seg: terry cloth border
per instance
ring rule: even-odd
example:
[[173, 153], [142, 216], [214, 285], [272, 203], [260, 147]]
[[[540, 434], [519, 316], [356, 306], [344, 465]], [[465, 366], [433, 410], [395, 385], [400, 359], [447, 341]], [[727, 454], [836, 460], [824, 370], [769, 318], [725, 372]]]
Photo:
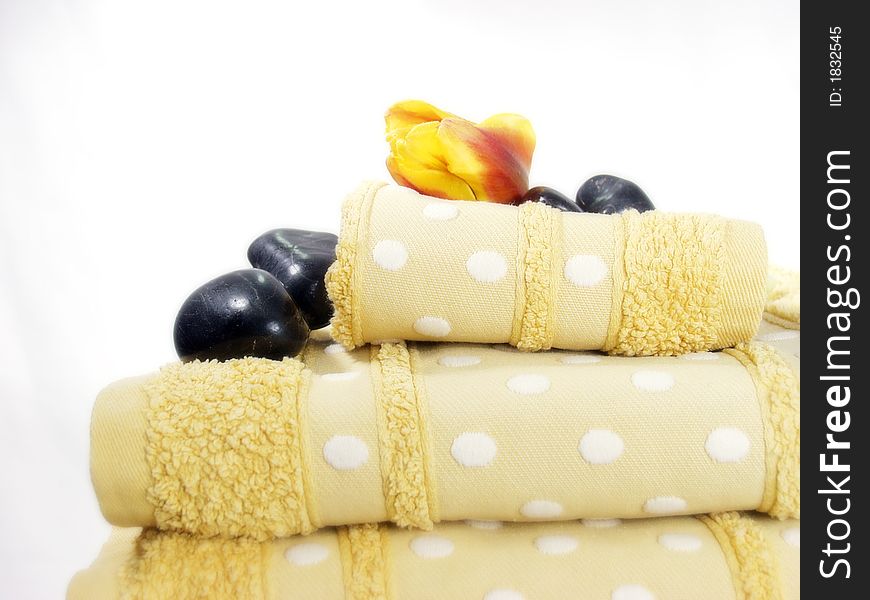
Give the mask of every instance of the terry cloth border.
[[301, 404], [306, 397], [309, 374], [300, 361], [288, 358], [280, 362], [263, 359], [247, 358], [224, 361], [176, 363], [167, 366], [145, 387], [148, 394], [146, 454], [153, 482], [147, 493], [159, 528], [187, 531], [203, 537], [225, 534], [230, 536], [247, 535], [259, 540], [314, 531], [316, 527], [311, 520], [305, 488], [306, 467], [303, 455]]
[[777, 565], [774, 556], [760, 527], [750, 519], [735, 512], [728, 512], [696, 517], [706, 525], [717, 540], [724, 554], [732, 574], [737, 600], [781, 600], [782, 597]]
[[625, 278], [621, 283], [621, 302], [612, 309], [622, 317], [612, 321], [604, 350], [612, 354], [631, 356], [662, 355], [677, 355], [716, 348], [722, 315], [720, 292], [725, 256], [724, 242], [725, 220], [717, 217], [694, 215], [669, 215], [651, 211], [641, 214], [632, 210], [620, 214], [623, 227], [623, 262]]
[[431, 529], [435, 518], [431, 506], [435, 498], [429, 474], [425, 412], [421, 390], [415, 383], [410, 353], [404, 343], [386, 343], [371, 348], [371, 367], [378, 417], [380, 460], [386, 511], [389, 519], [402, 527], [412, 526], [424, 529]]
[[362, 525], [338, 528], [337, 533], [347, 600], [385, 600], [391, 596], [389, 583], [387, 530], [375, 524]]
[[515, 313], [510, 340], [511, 344], [524, 351], [537, 351], [551, 348], [554, 335], [553, 319], [557, 269], [553, 267], [558, 264], [562, 230], [562, 212], [538, 202], [526, 202], [518, 207], [518, 253]]
[[336, 250], [336, 260], [328, 269], [325, 278], [326, 289], [334, 307], [334, 314], [331, 320], [332, 337], [348, 350], [363, 345], [360, 304], [355, 280], [357, 272], [357, 246], [362, 242], [361, 229], [368, 217], [368, 212], [378, 191], [387, 184], [368, 181], [348, 196], [342, 207], [341, 232]]
[[779, 519], [800, 518], [800, 380], [795, 372], [774, 349], [764, 343], [750, 342], [725, 351], [739, 360], [746, 368], [754, 380], [765, 426], [765, 439], [767, 462], [765, 488], [759, 510]]
[[155, 530], [144, 530], [136, 541], [132, 558], [122, 569], [120, 575], [120, 595], [123, 600], [145, 600], [155, 598], [200, 598], [206, 589], [212, 598], [267, 598], [267, 588], [263, 545], [251, 539], [227, 539], [215, 538], [206, 540], [182, 533], [162, 533]]

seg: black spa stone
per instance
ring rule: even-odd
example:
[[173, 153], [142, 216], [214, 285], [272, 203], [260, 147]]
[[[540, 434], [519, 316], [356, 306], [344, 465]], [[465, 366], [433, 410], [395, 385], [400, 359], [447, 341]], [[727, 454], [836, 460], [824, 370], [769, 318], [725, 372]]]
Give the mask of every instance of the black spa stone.
[[579, 189], [576, 195], [577, 204], [586, 212], [613, 214], [632, 209], [642, 212], [655, 209], [654, 205], [641, 188], [631, 181], [610, 175], [602, 174], [589, 178]]
[[283, 229], [270, 230], [254, 240], [248, 250], [248, 259], [252, 266], [269, 272], [282, 283], [299, 308], [311, 329], [318, 329], [328, 324], [333, 313], [333, 307], [327, 295], [324, 279], [327, 269], [335, 260], [335, 247], [338, 239], [334, 234], [296, 229]]
[[538, 186], [530, 189], [525, 193], [519, 203], [532, 202], [539, 202], [555, 208], [565, 212], [583, 212], [581, 208], [573, 201], [563, 194], [552, 188], [544, 186]]
[[251, 356], [278, 360], [299, 354], [308, 339], [309, 329], [300, 311], [280, 281], [267, 272], [259, 269], [246, 269], [229, 273], [211, 280], [194, 291], [183, 304], [175, 320], [174, 339], [176, 350], [182, 361], [217, 359], [222, 360]]

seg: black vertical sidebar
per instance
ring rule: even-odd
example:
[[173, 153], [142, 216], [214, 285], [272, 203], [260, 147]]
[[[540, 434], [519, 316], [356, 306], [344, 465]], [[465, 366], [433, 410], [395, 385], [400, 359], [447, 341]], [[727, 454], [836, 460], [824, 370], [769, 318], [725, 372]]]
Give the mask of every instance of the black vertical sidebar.
[[860, 3], [834, 2], [804, 3], [801, 7], [801, 209], [801, 254], [803, 301], [801, 353], [802, 403], [802, 462], [801, 585], [803, 598], [859, 599], [870, 596], [870, 533], [867, 528], [870, 500], [866, 491], [870, 482], [870, 416], [867, 380], [870, 374], [865, 302], [870, 304], [870, 295], [863, 296], [868, 261], [866, 237], [870, 234], [870, 222], [867, 215], [867, 169], [868, 101], [865, 78], [870, 74], [866, 51], [870, 24], [858, 15]]

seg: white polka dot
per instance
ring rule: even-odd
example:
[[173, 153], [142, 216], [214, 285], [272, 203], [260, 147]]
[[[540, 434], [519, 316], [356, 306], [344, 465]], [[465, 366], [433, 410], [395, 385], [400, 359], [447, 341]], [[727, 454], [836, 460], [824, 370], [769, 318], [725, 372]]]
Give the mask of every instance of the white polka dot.
[[622, 585], [612, 591], [611, 600], [655, 600], [655, 596], [647, 589], [641, 585], [632, 584]]
[[658, 540], [659, 544], [668, 549], [673, 551], [684, 552], [694, 552], [698, 550], [702, 547], [702, 541], [697, 535], [678, 533], [667, 533], [659, 535]]
[[547, 500], [532, 500], [524, 504], [520, 510], [521, 514], [528, 518], [539, 519], [553, 518], [562, 514], [563, 508], [559, 503]]
[[529, 395], [544, 393], [550, 388], [550, 381], [546, 376], [535, 374], [522, 374], [511, 377], [507, 380], [506, 385], [511, 391], [518, 394]]
[[425, 316], [417, 319], [413, 326], [414, 330], [419, 334], [431, 337], [445, 337], [450, 333], [451, 328], [448, 322], [443, 318], [431, 316]]
[[508, 589], [495, 589], [490, 591], [484, 596], [483, 600], [525, 600], [525, 597], [520, 593], [514, 590]]
[[685, 500], [679, 497], [671, 496], [659, 496], [647, 500], [644, 504], [643, 508], [645, 512], [653, 514], [671, 514], [683, 511], [687, 508], [687, 504]]
[[714, 352], [694, 352], [682, 355], [679, 358], [686, 360], [701, 361], [707, 361], [716, 360], [720, 358], [720, 353]]
[[507, 274], [508, 268], [505, 258], [497, 252], [486, 250], [474, 253], [467, 259], [466, 266], [469, 275], [477, 281], [481, 283], [492, 283], [501, 279]]
[[503, 523], [501, 521], [487, 520], [475, 520], [471, 519], [469, 520], [465, 520], [465, 523], [469, 526], [476, 529], [487, 530], [495, 530], [499, 529], [503, 527]]
[[342, 345], [337, 343], [333, 343], [325, 347], [324, 350], [325, 353], [331, 355], [345, 353], [348, 351]]
[[448, 355], [440, 358], [438, 362], [443, 366], [450, 367], [463, 367], [476, 365], [481, 362], [481, 358], [471, 355]]
[[708, 436], [705, 444], [705, 448], [709, 456], [714, 460], [721, 463], [738, 462], [744, 459], [748, 453], [750, 448], [750, 441], [745, 432], [740, 429], [732, 427], [720, 427], [712, 431]]
[[355, 379], [361, 374], [357, 371], [349, 371], [347, 372], [342, 372], [326, 373], [321, 376], [322, 380], [335, 382], [340, 381], [347, 381]]
[[585, 526], [593, 528], [610, 528], [619, 526], [622, 522], [622, 519], [610, 518], [602, 518], [598, 519], [582, 519], [581, 523]]
[[412, 539], [409, 545], [414, 554], [422, 558], [432, 559], [433, 558], [443, 558], [448, 556], [454, 552], [454, 545], [452, 541], [444, 537], [436, 535], [421, 535]]
[[491, 437], [483, 433], [477, 432], [465, 432], [454, 439], [451, 448], [451, 454], [458, 463], [466, 467], [484, 467], [490, 465], [497, 454], [497, 448], [496, 444]]
[[337, 435], [332, 437], [324, 444], [323, 453], [325, 460], [334, 468], [340, 470], [352, 470], [361, 466], [367, 462], [369, 454], [368, 448], [364, 442], [357, 437], [353, 436], [341, 436]]
[[593, 286], [600, 282], [605, 276], [607, 272], [607, 267], [600, 257], [593, 255], [574, 255], [566, 263], [564, 269], [564, 275], [570, 282], [577, 286], [586, 287]]
[[317, 564], [323, 561], [328, 556], [329, 552], [327, 548], [321, 544], [313, 542], [308, 542], [295, 545], [287, 549], [284, 554], [285, 558], [291, 563], [298, 566], [309, 566]]
[[674, 384], [674, 377], [669, 373], [663, 371], [651, 370], [639, 370], [634, 373], [631, 378], [633, 385], [640, 390], [652, 392], [660, 392], [669, 390]]
[[801, 334], [797, 331], [791, 330], [785, 330], [768, 333], [758, 336], [757, 339], [761, 341], [770, 342], [781, 341], [798, 338]]
[[534, 542], [535, 546], [541, 553], [549, 555], [558, 555], [567, 554], [575, 550], [578, 546], [578, 542], [576, 538], [566, 535], [549, 535], [538, 537]]
[[568, 354], [561, 356], [559, 360], [564, 364], [594, 364], [601, 361], [601, 357], [591, 354]]
[[382, 268], [391, 271], [395, 271], [400, 269], [406, 264], [408, 257], [408, 253], [405, 246], [402, 242], [395, 240], [380, 240], [374, 247], [372, 251], [372, 256], [376, 264]]
[[624, 448], [624, 443], [621, 437], [617, 434], [609, 430], [603, 429], [591, 429], [581, 438], [579, 446], [579, 451], [585, 460], [592, 464], [608, 464], [613, 462], [622, 455]]
[[434, 202], [426, 205], [423, 209], [423, 215], [427, 218], [433, 220], [438, 220], [442, 221], [451, 220], [457, 217], [459, 213], [458, 209], [455, 205], [445, 202]]
[[800, 548], [800, 527], [792, 527], [782, 531], [781, 535], [785, 542], [794, 547]]

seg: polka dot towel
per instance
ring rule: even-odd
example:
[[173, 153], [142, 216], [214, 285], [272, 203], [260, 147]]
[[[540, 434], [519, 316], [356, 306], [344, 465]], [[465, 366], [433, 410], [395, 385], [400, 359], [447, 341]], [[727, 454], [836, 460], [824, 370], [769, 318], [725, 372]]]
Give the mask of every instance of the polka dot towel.
[[337, 260], [327, 275], [327, 287], [337, 313], [333, 324], [339, 342], [350, 348], [380, 339], [508, 343], [526, 350], [548, 349], [601, 350], [620, 355], [676, 355], [725, 348], [752, 338], [765, 307], [767, 260], [762, 230], [754, 224], [708, 216], [667, 214], [659, 211], [605, 215], [561, 212], [536, 202], [517, 207], [484, 202], [449, 201], [423, 196], [405, 187], [366, 183], [345, 201]]
[[[715, 518], [673, 518], [638, 520], [601, 528], [585, 522], [479, 525], [475, 523], [444, 523], [427, 532], [372, 525], [323, 530], [314, 534], [259, 543], [248, 540], [197, 539], [177, 534], [148, 532], [136, 540], [136, 530], [117, 530], [94, 565], [74, 578], [68, 592], [72, 600], [106, 597], [109, 590], [121, 590], [132, 597], [280, 598], [288, 600], [346, 598], [367, 600], [436, 598], [443, 600], [560, 600], [577, 597], [605, 600], [666, 600], [674, 598], [733, 598], [734, 589], [766, 590], [769, 598], [799, 599], [799, 523], [731, 513]], [[726, 560], [727, 556], [741, 556], [741, 560]]]
[[[495, 522], [584, 520], [592, 528], [607, 528], [614, 520], [754, 509], [784, 518], [799, 515], [799, 332], [771, 326], [756, 341], [733, 350], [668, 357], [625, 358], [578, 351], [519, 352], [506, 345], [389, 343], [350, 351], [332, 342], [311, 343], [301, 361], [246, 360], [173, 365], [151, 378], [126, 380], [101, 393], [94, 412], [93, 479], [104, 514], [114, 523], [152, 523], [197, 534], [248, 535], [261, 539], [314, 531], [318, 522], [349, 523], [387, 519], [405, 526], [428, 528], [438, 520], [470, 520], [485, 529]], [[417, 549], [424, 554], [447, 552], [447, 544], [428, 538]], [[555, 554], [572, 544], [562, 538], [545, 538], [539, 545]], [[673, 548], [693, 546], [685, 537], [664, 537], [662, 543]], [[443, 322], [434, 317], [419, 324], [430, 332], [446, 331]]]

